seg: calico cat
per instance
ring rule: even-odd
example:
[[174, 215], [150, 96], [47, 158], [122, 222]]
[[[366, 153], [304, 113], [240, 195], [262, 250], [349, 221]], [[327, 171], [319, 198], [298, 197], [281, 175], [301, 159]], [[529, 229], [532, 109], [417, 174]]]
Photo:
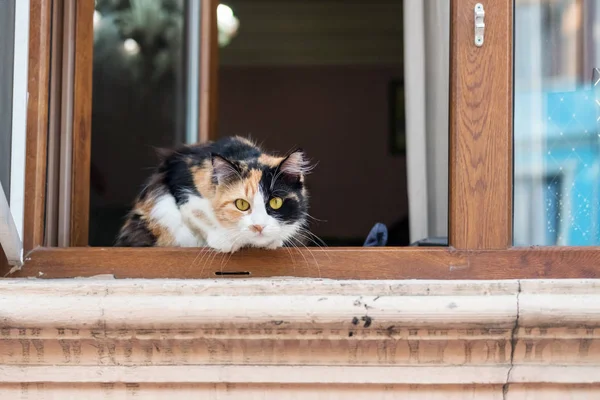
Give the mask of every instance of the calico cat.
[[305, 175], [309, 172], [310, 167], [302, 150], [297, 150], [284, 157], [278, 157], [267, 154], [251, 141], [241, 137], [228, 137], [218, 141], [201, 145], [185, 146], [167, 154], [138, 196], [116, 240], [116, 246], [125, 247], [171, 246], [180, 247], [202, 247], [207, 246], [220, 252], [234, 252], [243, 247], [255, 247], [273, 249], [289, 244], [294, 245], [305, 235], [307, 222], [308, 196], [305, 184]]

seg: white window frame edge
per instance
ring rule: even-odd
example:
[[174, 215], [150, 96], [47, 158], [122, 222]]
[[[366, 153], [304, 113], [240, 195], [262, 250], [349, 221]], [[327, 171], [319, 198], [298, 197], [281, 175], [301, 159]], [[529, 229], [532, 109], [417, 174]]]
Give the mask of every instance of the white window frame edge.
[[186, 69], [187, 82], [186, 89], [186, 128], [185, 144], [194, 144], [199, 142], [199, 120], [200, 76], [200, 61], [201, 13], [201, 5], [199, 1], [192, 1], [188, 3], [189, 9], [187, 13], [187, 51], [188, 55]]
[[21, 266], [23, 262], [23, 252], [22, 243], [24, 224], [25, 161], [26, 155], [26, 137], [28, 90], [28, 61], [29, 39], [29, 19], [30, 1], [15, 1], [15, 6], [13, 78], [12, 120], [10, 183], [10, 203], [9, 205], [3, 189], [0, 194], [0, 242], [10, 265]]
[[[301, 279], [191, 280], [117, 280], [100, 277], [63, 280], [0, 280], [0, 312], [2, 324], [0, 391], [5, 384], [46, 383], [51, 392], [53, 383], [69, 389], [123, 391], [122, 386], [88, 386], [92, 383], [169, 384], [193, 384], [200, 394], [208, 383], [300, 385], [347, 384], [369, 385], [375, 390], [383, 385], [407, 385], [439, 387], [445, 385], [495, 386], [501, 392], [510, 385], [536, 384], [560, 392], [572, 385], [600, 384], [600, 337], [589, 328], [600, 326], [600, 280], [417, 281], [346, 281]], [[139, 397], [154, 398], [151, 384]], [[242, 388], [239, 397], [245, 399]]]
[[449, 94], [450, 1], [446, 0], [437, 0], [426, 2], [419, 0], [404, 0], [404, 68], [405, 96], [412, 100], [405, 103], [406, 113], [407, 150], [406, 154], [410, 228], [410, 241], [415, 241], [435, 236], [439, 237], [448, 236], [448, 198]]
[[426, 100], [425, 91], [426, 85], [425, 40], [425, 16], [423, 0], [403, 0], [403, 25], [404, 47], [404, 78], [405, 98], [411, 98], [411, 102], [405, 102], [406, 130], [406, 152], [410, 239], [412, 243], [429, 237], [428, 205], [429, 199], [427, 180], [426, 115]]
[[2, 187], [0, 185], [0, 244], [10, 265], [18, 266], [22, 265], [22, 243], [9, 206], [6, 196]]

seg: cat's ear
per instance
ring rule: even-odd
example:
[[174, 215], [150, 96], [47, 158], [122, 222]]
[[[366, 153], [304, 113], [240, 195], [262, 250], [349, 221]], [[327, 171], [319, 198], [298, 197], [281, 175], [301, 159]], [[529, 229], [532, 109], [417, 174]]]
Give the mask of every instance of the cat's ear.
[[211, 159], [213, 170], [213, 183], [217, 184], [221, 184], [241, 175], [236, 165], [227, 159], [217, 154], [212, 154]]
[[295, 182], [302, 180], [303, 176], [308, 173], [312, 169], [302, 149], [297, 149], [288, 155], [280, 164], [278, 169], [286, 179]]

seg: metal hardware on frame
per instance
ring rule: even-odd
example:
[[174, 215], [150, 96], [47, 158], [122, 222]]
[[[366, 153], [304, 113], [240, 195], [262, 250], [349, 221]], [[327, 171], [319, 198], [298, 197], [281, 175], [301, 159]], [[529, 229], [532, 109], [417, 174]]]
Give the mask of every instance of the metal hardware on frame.
[[481, 47], [484, 43], [484, 39], [485, 23], [484, 24], [485, 11], [483, 6], [481, 3], [477, 3], [474, 8], [475, 24], [475, 37], [474, 42], [477, 47]]

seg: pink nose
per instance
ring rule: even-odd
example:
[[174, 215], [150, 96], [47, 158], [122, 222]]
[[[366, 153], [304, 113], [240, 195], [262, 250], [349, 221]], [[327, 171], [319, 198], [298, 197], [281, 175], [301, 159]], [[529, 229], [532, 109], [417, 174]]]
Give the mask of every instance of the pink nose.
[[264, 226], [260, 225], [252, 225], [248, 228], [253, 232], [260, 233], [262, 233]]

